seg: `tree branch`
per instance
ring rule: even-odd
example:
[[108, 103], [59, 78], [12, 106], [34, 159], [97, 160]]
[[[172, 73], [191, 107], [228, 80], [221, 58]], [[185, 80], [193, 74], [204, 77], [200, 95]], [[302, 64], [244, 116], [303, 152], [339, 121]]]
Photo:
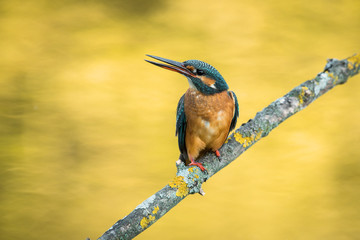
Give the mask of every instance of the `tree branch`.
[[307, 81], [296, 87], [284, 96], [272, 102], [269, 106], [258, 112], [254, 118], [234, 131], [219, 151], [221, 155], [221, 162], [216, 158], [214, 154], [209, 153], [197, 160], [202, 163], [208, 172], [202, 172], [199, 168], [185, 166], [179, 159], [177, 162], [177, 175], [162, 189], [147, 199], [133, 210], [130, 214], [117, 222], [97, 240], [120, 240], [131, 239], [149, 227], [187, 196], [194, 193], [205, 194], [201, 187], [202, 183], [233, 161], [240, 155], [260, 139], [268, 135], [271, 130], [275, 128], [286, 119], [303, 109], [319, 97], [337, 85], [345, 83], [349, 77], [358, 74], [360, 67], [360, 53], [343, 60], [329, 59], [323, 72], [319, 73], [314, 79]]

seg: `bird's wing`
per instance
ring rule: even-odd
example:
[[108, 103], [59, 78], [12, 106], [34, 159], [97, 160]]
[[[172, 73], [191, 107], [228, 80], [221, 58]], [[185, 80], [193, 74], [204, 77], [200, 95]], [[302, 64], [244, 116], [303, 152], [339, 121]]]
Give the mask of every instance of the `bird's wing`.
[[229, 132], [233, 130], [236, 127], [237, 119], [239, 115], [239, 107], [237, 98], [234, 92], [233, 91], [229, 91], [230, 94], [234, 102], [234, 113], [233, 118], [231, 123]]
[[187, 152], [185, 143], [186, 125], [186, 117], [184, 107], [184, 99], [185, 93], [180, 99], [177, 106], [176, 123], [176, 136], [178, 136], [178, 145], [181, 153], [185, 156], [187, 156]]

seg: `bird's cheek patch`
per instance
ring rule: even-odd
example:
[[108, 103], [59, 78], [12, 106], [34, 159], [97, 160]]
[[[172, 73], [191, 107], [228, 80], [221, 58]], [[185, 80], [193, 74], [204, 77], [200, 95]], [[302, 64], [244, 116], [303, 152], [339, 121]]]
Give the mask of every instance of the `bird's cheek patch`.
[[215, 87], [215, 83], [216, 81], [214, 79], [206, 77], [207, 76], [202, 76], [201, 79], [201, 81], [207, 85], [208, 86], [213, 88], [217, 88]]

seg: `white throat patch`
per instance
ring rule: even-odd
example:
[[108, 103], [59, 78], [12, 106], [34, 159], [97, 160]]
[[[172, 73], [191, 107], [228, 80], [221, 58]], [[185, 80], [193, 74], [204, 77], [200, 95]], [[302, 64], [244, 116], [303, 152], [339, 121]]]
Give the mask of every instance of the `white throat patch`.
[[198, 90], [189, 77], [188, 79], [187, 77], [189, 84], [190, 88], [192, 88]]

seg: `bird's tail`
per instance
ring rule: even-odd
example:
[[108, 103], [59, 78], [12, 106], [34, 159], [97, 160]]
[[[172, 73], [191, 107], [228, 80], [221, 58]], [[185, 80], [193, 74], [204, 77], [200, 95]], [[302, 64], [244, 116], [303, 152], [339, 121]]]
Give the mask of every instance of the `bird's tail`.
[[184, 154], [185, 153], [181, 153], [179, 157], [180, 160], [186, 164], [184, 165], [188, 165], [190, 162], [190, 161], [186, 153]]

